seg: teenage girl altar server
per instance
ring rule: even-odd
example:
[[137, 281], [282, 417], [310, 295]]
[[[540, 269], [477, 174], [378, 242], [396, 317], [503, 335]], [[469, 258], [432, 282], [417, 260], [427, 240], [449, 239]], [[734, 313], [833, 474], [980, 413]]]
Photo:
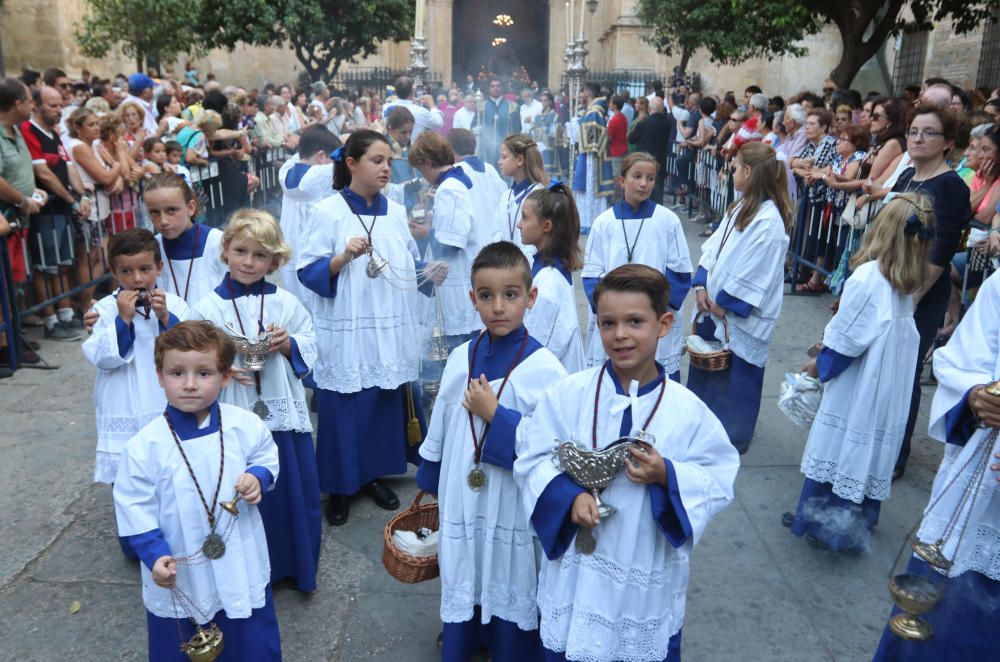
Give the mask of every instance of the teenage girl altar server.
[[266, 423], [278, 447], [282, 478], [259, 507], [267, 535], [272, 582], [290, 578], [300, 591], [314, 591], [321, 542], [322, 520], [319, 481], [310, 419], [302, 380], [318, 357], [311, 316], [295, 296], [265, 279], [292, 255], [276, 220], [267, 212], [245, 209], [233, 213], [224, 231], [222, 259], [230, 271], [220, 284], [196, 305], [189, 317], [208, 320], [228, 333], [254, 337], [265, 329], [271, 337], [262, 369], [248, 372], [243, 357], [238, 355], [235, 377], [220, 395], [220, 401], [256, 413]]
[[784, 167], [776, 158], [774, 149], [762, 143], [748, 143], [739, 151], [733, 175], [734, 188], [743, 194], [740, 200], [731, 205], [720, 227], [703, 245], [701, 260], [693, 281], [697, 296], [697, 314], [702, 318], [695, 331], [706, 340], [725, 341], [724, 319], [728, 326], [732, 355], [730, 368], [712, 373], [690, 366], [687, 386], [704, 401], [722, 422], [734, 446], [742, 453], [749, 449], [759, 412], [764, 370], [770, 344], [782, 304], [784, 280], [784, 261], [788, 244], [787, 232], [792, 216]]
[[[603, 365], [568, 376], [548, 388], [531, 415], [518, 429], [518, 453], [513, 472], [534, 530], [545, 552], [538, 583], [540, 632], [546, 660], [632, 661], [653, 662], [680, 659], [681, 633], [684, 619], [690, 555], [712, 517], [731, 501], [739, 461], [718, 420], [693, 394], [667, 377], [662, 366], [655, 362], [657, 339], [666, 333], [674, 317], [668, 310], [669, 286], [662, 273], [642, 265], [625, 265], [609, 273], [595, 289], [601, 333], [611, 358]], [[585, 450], [602, 450], [625, 436], [645, 438], [643, 449], [631, 448], [625, 466], [603, 492], [602, 500], [618, 509], [612, 516], [600, 518], [594, 497], [554, 465], [552, 451], [560, 441], [572, 442]]]
[[[308, 222], [308, 217], [312, 205], [333, 194], [333, 167], [332, 154], [340, 145], [340, 140], [324, 124], [315, 124], [303, 130], [299, 141], [297, 155], [285, 163], [279, 172], [279, 180], [283, 192], [280, 222], [282, 235], [291, 248], [293, 257], [301, 253], [301, 232]], [[305, 303], [311, 298], [311, 292], [300, 284], [296, 274], [295, 260], [291, 259], [280, 268], [282, 286]]]
[[[367, 130], [352, 133], [336, 163], [334, 186], [341, 191], [318, 204], [303, 239], [303, 250], [297, 261], [299, 281], [319, 296], [314, 301], [314, 321], [319, 351], [313, 371], [318, 416], [317, 453], [321, 491], [330, 494], [326, 512], [328, 521], [339, 526], [348, 520], [350, 496], [363, 489], [381, 508], [397, 509], [399, 499], [380, 477], [405, 473], [408, 453], [407, 431], [408, 411], [423, 412], [409, 383], [418, 378], [420, 344], [412, 337], [419, 321], [416, 277], [433, 272], [438, 279], [445, 270], [438, 267], [418, 272], [417, 246], [409, 232], [404, 208], [381, 194], [390, 177], [391, 150], [384, 136]], [[373, 255], [387, 261], [392, 267], [373, 279], [366, 272]]]
[[[691, 284], [692, 265], [681, 222], [674, 213], [650, 199], [655, 184], [658, 165], [654, 157], [644, 152], [636, 152], [625, 158], [622, 167], [624, 199], [598, 215], [590, 231], [582, 273], [584, 288], [591, 305], [590, 330], [585, 352], [588, 366], [600, 365], [607, 359], [596, 325], [596, 308], [592, 293], [605, 274], [619, 266], [635, 263], [649, 266], [664, 274], [671, 286], [669, 307], [675, 313], [680, 311]], [[682, 324], [674, 324], [668, 335], [659, 341], [656, 358], [672, 380], [679, 381], [681, 354], [685, 335]]]
[[871, 529], [877, 524], [881, 502], [889, 497], [893, 469], [904, 434], [914, 373], [911, 369], [918, 351], [919, 337], [913, 317], [913, 295], [924, 283], [934, 219], [930, 201], [915, 194], [898, 195], [879, 214], [852, 263], [853, 273], [845, 284], [838, 311], [827, 325], [818, 358], [806, 366], [806, 371], [827, 384], [800, 464], [805, 480], [795, 513], [786, 513], [781, 521], [797, 536], [805, 535], [811, 545], [851, 553], [868, 550]]
[[535, 250], [531, 247], [523, 243], [518, 225], [521, 217], [521, 207], [524, 201], [532, 192], [545, 188], [550, 182], [545, 170], [543, 160], [535, 142], [525, 134], [514, 134], [505, 138], [500, 148], [500, 157], [498, 163], [502, 176], [512, 180], [513, 184], [501, 197], [500, 202], [496, 209], [493, 221], [493, 241], [509, 241], [519, 246], [529, 259]]
[[522, 206], [519, 227], [524, 244], [535, 249], [531, 268], [534, 286], [538, 292], [534, 305], [526, 313], [525, 324], [531, 334], [558, 357], [568, 373], [574, 373], [584, 368], [584, 354], [572, 274], [582, 266], [579, 244], [579, 218], [572, 194], [562, 182], [554, 182], [545, 189], [536, 190], [528, 196]]
[[[464, 170], [456, 165], [454, 151], [446, 139], [433, 131], [422, 132], [413, 144], [408, 155], [409, 162], [433, 188], [434, 196], [432, 224], [422, 226], [429, 240], [428, 256], [445, 263], [448, 267], [448, 276], [438, 287], [444, 333], [448, 338], [449, 347], [453, 349], [481, 329], [479, 316], [469, 302], [468, 293], [471, 288], [470, 267], [478, 252], [488, 241], [486, 228], [476, 222], [472, 191], [473, 183]], [[424, 309], [433, 313], [433, 302]]]

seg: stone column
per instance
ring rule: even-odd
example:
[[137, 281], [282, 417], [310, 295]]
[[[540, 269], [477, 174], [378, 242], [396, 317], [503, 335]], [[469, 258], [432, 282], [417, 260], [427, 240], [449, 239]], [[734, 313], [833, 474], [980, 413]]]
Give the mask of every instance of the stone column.
[[440, 76], [444, 89], [449, 86], [453, 75], [452, 65], [453, 16], [454, 0], [428, 0], [428, 23], [425, 29], [429, 51], [428, 57], [430, 69], [429, 76], [434, 77]]

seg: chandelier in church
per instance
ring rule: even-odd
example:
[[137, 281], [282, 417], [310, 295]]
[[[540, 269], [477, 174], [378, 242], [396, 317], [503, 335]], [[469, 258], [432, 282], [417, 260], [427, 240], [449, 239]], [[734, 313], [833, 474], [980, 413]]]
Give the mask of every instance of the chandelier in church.
[[492, 41], [491, 43], [493, 47], [496, 47], [506, 43], [507, 39], [503, 37], [495, 37]]
[[511, 16], [504, 14], [498, 14], [493, 21], [493, 24], [502, 27], [508, 27], [513, 26], [514, 22]]

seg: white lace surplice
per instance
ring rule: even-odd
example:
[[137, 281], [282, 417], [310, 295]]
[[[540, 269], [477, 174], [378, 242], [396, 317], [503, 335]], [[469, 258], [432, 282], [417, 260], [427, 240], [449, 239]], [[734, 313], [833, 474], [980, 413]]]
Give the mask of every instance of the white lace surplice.
[[[420, 346], [413, 336], [418, 324], [416, 274], [414, 262], [417, 258], [417, 246], [409, 232], [404, 208], [389, 200], [387, 215], [377, 217], [372, 233], [374, 249], [391, 264], [399, 279], [389, 273], [392, 283], [383, 278], [370, 279], [365, 272], [370, 258], [366, 255], [354, 259], [337, 274], [337, 293], [334, 298], [315, 297], [313, 320], [319, 352], [312, 374], [319, 388], [344, 393], [350, 393], [373, 387], [390, 390], [417, 378]], [[349, 239], [366, 236], [362, 224], [340, 195], [334, 195], [314, 206], [297, 265], [300, 269], [343, 252]], [[373, 216], [362, 214], [365, 224], [370, 224]]]
[[[720, 246], [729, 224], [734, 223], [738, 208], [724, 218], [719, 228], [703, 245], [700, 263], [708, 272], [707, 290], [710, 300], [715, 301], [722, 290], [752, 306], [751, 314], [745, 319], [732, 314], [726, 316], [730, 334], [730, 347], [737, 356], [759, 368], [765, 365], [776, 322], [781, 310], [784, 282], [784, 260], [789, 241], [780, 215], [776, 206], [769, 200], [762, 203], [751, 223], [742, 231], [733, 229], [719, 255]], [[724, 328], [720, 320], [716, 319], [716, 339], [725, 340]]]
[[[981, 286], [973, 304], [946, 345], [934, 352], [934, 374], [939, 382], [931, 407], [929, 435], [941, 441], [946, 441], [946, 414], [964, 400], [972, 387], [1000, 379], [1000, 275], [993, 274]], [[996, 479], [996, 473], [988, 469], [974, 488], [977, 494], [971, 515], [968, 506], [960, 513], [958, 531], [968, 514], [968, 522], [961, 545], [955, 553], [959, 535], [953, 535], [947, 540], [943, 550], [946, 557], [954, 559], [954, 564], [948, 575], [953, 577], [968, 571], [977, 572], [995, 581], [1000, 581], [1000, 484]], [[971, 482], [975, 461], [964, 467], [989, 430], [977, 429], [963, 446], [945, 444], [944, 456], [933, 484], [929, 505], [938, 502], [933, 509], [928, 508], [917, 538], [928, 543], [937, 541], [957, 508], [963, 494]], [[983, 461], [994, 462], [994, 454], [1000, 451], [1000, 442], [996, 442], [990, 450], [989, 458]]]
[[[94, 389], [94, 401], [97, 426], [97, 444], [94, 481], [113, 484], [118, 469], [119, 459], [127, 441], [151, 420], [162, 413], [166, 405], [164, 393], [158, 382], [153, 357], [154, 344], [159, 332], [159, 323], [154, 314], [147, 320], [138, 312], [133, 320], [135, 339], [130, 350], [124, 358], [120, 356], [117, 340], [116, 320], [118, 315], [117, 300], [113, 294], [100, 299], [95, 308], [100, 317], [92, 333], [82, 345], [84, 356], [98, 368]], [[167, 309], [179, 319], [184, 319], [188, 312], [188, 306], [177, 296], [167, 293]]]
[[568, 373], [574, 373], [584, 368], [584, 356], [574, 288], [556, 268], [551, 266], [542, 268], [534, 277], [532, 285], [538, 288], [538, 294], [534, 306], [527, 311], [524, 322], [530, 334], [552, 352], [562, 363]]
[[[580, 555], [572, 544], [559, 560], [543, 560], [538, 589], [542, 641], [547, 650], [565, 652], [568, 659], [599, 662], [622, 661], [657, 661], [666, 658], [668, 641], [683, 625], [691, 551], [702, 535], [710, 519], [731, 501], [739, 458], [717, 417], [689, 390], [667, 379], [662, 403], [648, 430], [655, 438], [655, 447], [674, 467], [678, 492], [691, 526], [692, 537], [679, 548], [673, 547], [653, 520], [648, 486], [632, 483], [622, 471], [600, 497], [619, 509], [595, 529], [597, 547], [594, 555]], [[572, 440], [587, 448], [591, 447], [593, 410], [599, 367], [573, 374], [548, 388], [531, 417], [519, 426], [515, 479], [522, 492], [527, 513], [533, 513], [539, 497], [558, 472], [550, 458], [556, 440]], [[604, 375], [597, 425], [598, 447], [617, 441], [625, 409], [631, 404], [630, 396], [617, 394], [610, 375]], [[645, 422], [657, 399], [659, 387], [639, 398], [631, 420]]]
[[[438, 289], [443, 315], [444, 331], [446, 335], [459, 335], [468, 334], [482, 328], [481, 319], [468, 298], [471, 287], [471, 265], [482, 246], [485, 235], [484, 228], [474, 222], [474, 211], [471, 199], [471, 191], [459, 179], [448, 177], [436, 189], [433, 208], [433, 231], [438, 242], [453, 249], [440, 256], [436, 256], [429, 250], [429, 260], [443, 260], [449, 267], [448, 276]], [[428, 306], [426, 310], [433, 312], [433, 306]]]
[[[302, 382], [295, 374], [289, 359], [277, 352], [268, 355], [260, 372], [261, 398], [271, 413], [265, 422], [271, 431], [313, 432]], [[290, 292], [278, 287], [276, 292], [264, 296], [264, 327], [274, 324], [285, 329], [290, 337], [294, 339], [303, 361], [311, 368], [317, 360], [317, 346], [311, 318], [301, 303]], [[196, 305], [189, 316], [193, 319], [206, 319], [230, 334], [226, 328], [227, 322], [239, 333], [240, 327], [233, 305], [234, 301], [220, 297], [217, 292], [213, 292]], [[234, 299], [247, 336], [255, 336], [260, 315], [260, 297], [255, 294]], [[220, 393], [219, 400], [250, 411], [258, 398], [254, 385], [244, 387], [234, 380]], [[234, 367], [242, 367], [242, 359], [238, 353]]]
[[835, 495], [859, 504], [865, 499], [885, 500], [889, 496], [892, 474], [904, 433], [910, 402], [919, 338], [913, 318], [912, 296], [896, 292], [880, 270], [875, 260], [858, 267], [846, 282], [838, 311], [826, 328], [822, 342], [826, 347], [846, 356], [857, 357], [846, 370], [826, 384], [822, 400], [810, 433], [801, 464], [801, 472], [810, 479], [832, 485]]
[[[205, 510], [194, 483], [164, 418], [160, 416], [147, 425], [127, 444], [114, 485], [114, 496], [119, 536], [130, 536], [160, 529], [173, 556], [189, 556], [197, 553], [210, 530]], [[230, 619], [248, 618], [253, 610], [264, 606], [266, 589], [270, 581], [270, 566], [263, 524], [257, 507], [239, 503], [240, 513], [227, 540], [225, 555], [216, 561], [179, 566], [176, 583], [198, 610], [210, 619], [222, 609]], [[269, 431], [256, 415], [233, 406], [221, 404], [225, 457], [220, 499], [229, 499], [238, 476], [252, 466], [264, 467], [279, 481], [278, 450]], [[182, 441], [185, 453], [203, 490], [214, 490], [220, 466], [218, 432]], [[140, 564], [144, 603], [147, 610], [162, 618], [182, 618], [188, 614], [180, 609], [176, 614], [170, 591], [155, 585], [146, 564]], [[221, 526], [228, 526], [229, 516], [216, 507]]]
[[[677, 273], [693, 273], [690, 255], [680, 220], [673, 212], [660, 205], [656, 205], [652, 215], [646, 219], [627, 219], [623, 221], [615, 217], [613, 208], [607, 209], [596, 219], [588, 237], [585, 262], [581, 276], [585, 278], [601, 278], [613, 269], [629, 263], [627, 244], [635, 243], [631, 263], [646, 265], [662, 273], [669, 269]], [[663, 365], [668, 375], [680, 369], [681, 352], [686, 334], [685, 326], [676, 321], [667, 336], [659, 340], [656, 359]], [[596, 318], [591, 310], [589, 317], [589, 332], [585, 351], [587, 366], [602, 365], [607, 358], [596, 325]]]
[[[438, 498], [441, 510], [439, 553], [442, 586], [441, 617], [445, 623], [460, 623], [472, 618], [475, 605], [481, 605], [481, 620], [485, 625], [494, 616], [515, 624], [524, 631], [538, 628], [536, 603], [537, 567], [535, 546], [521, 498], [511, 472], [485, 462], [480, 465], [487, 478], [487, 488], [477, 494], [467, 486], [467, 477], [474, 464], [474, 448], [467, 411], [461, 406], [468, 381], [469, 342], [453, 350], [446, 365], [425, 441], [420, 448], [420, 455], [427, 460], [441, 463]], [[501, 395], [500, 405], [528, 416], [546, 387], [566, 374], [552, 352], [541, 347], [523, 360], [512, 373]], [[490, 381], [494, 393], [499, 389], [502, 378]], [[483, 421], [476, 418], [476, 433], [482, 435]]]

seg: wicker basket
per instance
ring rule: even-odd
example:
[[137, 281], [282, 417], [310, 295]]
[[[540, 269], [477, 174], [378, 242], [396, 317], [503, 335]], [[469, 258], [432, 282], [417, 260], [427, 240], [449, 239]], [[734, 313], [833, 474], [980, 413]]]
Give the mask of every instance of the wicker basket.
[[[725, 348], [714, 352], [702, 353], [693, 351], [685, 345], [685, 350], [690, 356], [691, 367], [692, 366], [701, 370], [711, 372], [717, 372], [727, 370], [731, 364], [732, 352], [728, 347], [730, 338], [727, 321], [723, 316], [722, 321], [725, 337]], [[704, 314], [700, 314], [696, 316], [692, 325], [692, 334], [695, 334], [698, 322]]]
[[407, 531], [415, 531], [421, 528], [426, 528], [436, 531], [439, 527], [439, 512], [437, 503], [421, 504], [421, 500], [429, 493], [420, 490], [409, 509], [397, 514], [389, 520], [384, 529], [384, 537], [383, 564], [390, 575], [404, 583], [417, 583], [429, 580], [439, 576], [438, 556], [415, 557], [400, 551], [396, 546], [392, 538], [393, 533], [398, 530]]

